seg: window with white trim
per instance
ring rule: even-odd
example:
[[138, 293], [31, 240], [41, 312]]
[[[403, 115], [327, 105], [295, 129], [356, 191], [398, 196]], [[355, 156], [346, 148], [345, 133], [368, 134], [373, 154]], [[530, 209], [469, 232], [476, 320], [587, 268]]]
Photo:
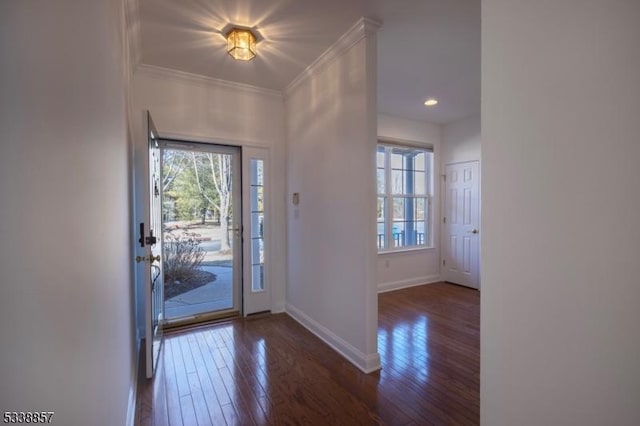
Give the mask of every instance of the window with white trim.
[[380, 143], [377, 148], [377, 246], [379, 252], [383, 252], [403, 249], [431, 247], [432, 241], [431, 234], [432, 200], [431, 191], [433, 160], [433, 153], [431, 149], [409, 146], [385, 144]]

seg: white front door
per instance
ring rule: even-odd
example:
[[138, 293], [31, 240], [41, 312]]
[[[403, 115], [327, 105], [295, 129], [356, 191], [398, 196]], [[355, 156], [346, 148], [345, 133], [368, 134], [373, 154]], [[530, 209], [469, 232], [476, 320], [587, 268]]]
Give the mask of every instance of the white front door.
[[160, 181], [161, 175], [160, 169], [161, 165], [160, 150], [158, 142], [158, 135], [149, 113], [147, 117], [149, 150], [148, 151], [148, 181], [146, 187], [148, 191], [148, 212], [146, 224], [148, 234], [145, 233], [145, 223], [140, 223], [140, 237], [139, 242], [142, 247], [146, 247], [148, 255], [138, 259], [146, 264], [145, 273], [146, 338], [146, 374], [149, 379], [155, 371], [162, 342], [163, 332], [164, 313], [162, 245], [162, 227]]
[[477, 161], [446, 165], [445, 190], [445, 214], [443, 220], [443, 279], [450, 282], [475, 288], [479, 288], [479, 238], [480, 232], [479, 223], [479, 165]]

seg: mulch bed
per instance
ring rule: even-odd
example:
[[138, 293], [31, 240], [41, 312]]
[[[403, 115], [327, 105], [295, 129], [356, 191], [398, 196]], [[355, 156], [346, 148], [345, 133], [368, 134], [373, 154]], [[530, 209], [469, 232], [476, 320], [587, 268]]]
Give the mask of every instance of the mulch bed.
[[165, 282], [164, 285], [165, 300], [176, 296], [212, 282], [216, 280], [216, 275], [210, 272], [199, 270], [198, 269], [192, 277], [183, 281]]

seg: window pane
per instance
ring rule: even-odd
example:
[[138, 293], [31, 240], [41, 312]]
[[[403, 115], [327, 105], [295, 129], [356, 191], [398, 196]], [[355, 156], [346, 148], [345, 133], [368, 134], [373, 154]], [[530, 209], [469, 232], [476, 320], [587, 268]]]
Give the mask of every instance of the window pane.
[[251, 185], [251, 212], [258, 212], [263, 211], [263, 186], [255, 186]]
[[386, 191], [385, 178], [385, 173], [384, 169], [377, 169], [377, 188], [378, 193], [382, 194]]
[[252, 265], [252, 292], [259, 292], [264, 290], [264, 264], [259, 264], [257, 265]]
[[413, 193], [419, 195], [426, 194], [426, 173], [423, 171], [413, 171], [413, 179], [414, 189]]
[[393, 200], [393, 220], [394, 222], [399, 221], [403, 221], [404, 219], [405, 207], [405, 198], [403, 197], [394, 197]]
[[380, 168], [385, 168], [385, 148], [382, 146], [378, 146], [377, 151], [377, 167]]
[[262, 186], [264, 181], [263, 162], [262, 160], [255, 160], [255, 159], [251, 161], [251, 185], [258, 186]]
[[426, 197], [394, 197], [393, 202], [394, 207], [393, 212], [393, 218], [392, 235], [394, 247], [399, 247], [425, 245], [428, 239], [426, 232], [426, 208], [428, 205]]
[[394, 247], [401, 247], [405, 246], [405, 223], [402, 221], [394, 221], [392, 228], [392, 239]]
[[394, 197], [393, 202], [393, 210], [392, 233], [392, 241], [393, 247], [404, 247], [405, 227], [404, 217], [405, 213], [405, 198], [401, 197]]
[[414, 207], [415, 209], [414, 214], [414, 218], [417, 220], [424, 220], [425, 218], [425, 212], [426, 198], [415, 198], [414, 201]]
[[263, 224], [264, 220], [263, 213], [257, 212], [251, 212], [251, 238], [262, 238], [263, 234]]
[[385, 235], [386, 223], [385, 219], [386, 213], [386, 199], [383, 197], [378, 197], [377, 206], [377, 243], [378, 249], [386, 248], [386, 240]]
[[391, 158], [391, 165], [392, 169], [402, 169], [403, 167], [403, 161], [402, 150], [398, 148], [393, 148], [393, 152]]
[[419, 171], [425, 171], [425, 162], [426, 154], [425, 152], [421, 152], [417, 154], [416, 153], [414, 164], [414, 170]]
[[404, 192], [404, 172], [401, 170], [397, 170], [393, 169], [392, 172], [392, 190], [393, 194], [403, 194]]
[[427, 162], [427, 152], [417, 149], [402, 148], [394, 147], [392, 150], [392, 194], [426, 194], [428, 189], [427, 182], [427, 174], [425, 169]]

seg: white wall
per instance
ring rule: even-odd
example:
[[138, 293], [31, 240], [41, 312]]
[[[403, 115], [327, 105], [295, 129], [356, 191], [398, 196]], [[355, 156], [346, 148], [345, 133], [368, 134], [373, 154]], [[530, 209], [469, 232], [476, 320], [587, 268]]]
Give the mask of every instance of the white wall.
[[[288, 242], [288, 269], [287, 310], [290, 314], [366, 372], [380, 367], [377, 351], [377, 303], [375, 269], [375, 172], [376, 122], [376, 55], [375, 34], [365, 30], [367, 23], [359, 23], [314, 65], [289, 87], [285, 101], [287, 122]], [[290, 198], [293, 193], [300, 193], [300, 205], [293, 205]]]
[[0, 126], [2, 133], [0, 164], [0, 339], [2, 346], [0, 360], [0, 411], [55, 411], [53, 425], [124, 425], [133, 369], [134, 340], [132, 327], [129, 228], [128, 146], [126, 128], [122, 1], [70, 1], [48, 2], [0, 2]]
[[483, 213], [481, 323], [481, 420], [484, 425], [640, 425], [640, 280], [637, 267], [640, 256], [639, 212], [640, 156], [640, 2], [620, 0], [575, 0], [532, 2], [504, 0], [484, 0], [482, 16], [482, 111]]
[[441, 154], [441, 127], [435, 124], [380, 114], [378, 118], [378, 139], [386, 140], [415, 143], [433, 147], [434, 155], [433, 215], [432, 227], [433, 237], [433, 248], [381, 254], [377, 256], [377, 267], [378, 287], [381, 292], [421, 284], [435, 282], [440, 280], [440, 249], [439, 236], [440, 210], [439, 206], [440, 192], [440, 175], [439, 158]]
[[[272, 242], [267, 248], [271, 250], [270, 259], [273, 263], [269, 269], [273, 312], [283, 312], [285, 307], [286, 262], [285, 163], [284, 101], [280, 93], [179, 72], [143, 66], [136, 73], [134, 79], [134, 108], [139, 117], [137, 135], [136, 158], [146, 158], [146, 138], [143, 134], [144, 110], [149, 109], [160, 136], [185, 140], [235, 145], [264, 147], [269, 149], [270, 171], [270, 218]], [[138, 297], [138, 316], [139, 332], [144, 333], [144, 295], [139, 288]], [[139, 192], [143, 191], [144, 176], [138, 174], [136, 187]], [[143, 211], [140, 205], [136, 211]]]
[[472, 161], [479, 161], [481, 152], [481, 123], [480, 116], [468, 118], [443, 126], [443, 130], [441, 164], [443, 168], [448, 164]]

